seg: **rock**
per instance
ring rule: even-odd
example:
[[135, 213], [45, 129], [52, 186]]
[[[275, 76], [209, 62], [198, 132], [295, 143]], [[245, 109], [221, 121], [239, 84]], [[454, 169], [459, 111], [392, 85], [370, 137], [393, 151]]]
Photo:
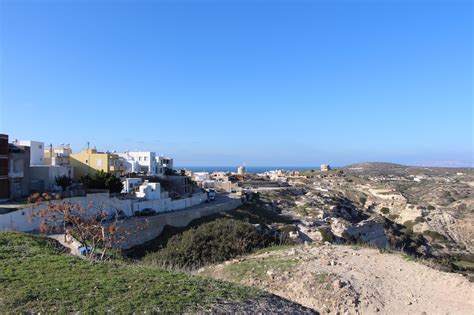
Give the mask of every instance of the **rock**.
[[337, 261], [333, 260], [331, 260], [330, 263], [331, 266], [335, 266], [337, 263]]
[[341, 280], [337, 279], [333, 281], [332, 286], [334, 289], [338, 289], [343, 287], [343, 284]]
[[272, 270], [268, 270], [266, 273], [266, 274], [270, 279], [274, 279], [275, 275], [274, 271]]

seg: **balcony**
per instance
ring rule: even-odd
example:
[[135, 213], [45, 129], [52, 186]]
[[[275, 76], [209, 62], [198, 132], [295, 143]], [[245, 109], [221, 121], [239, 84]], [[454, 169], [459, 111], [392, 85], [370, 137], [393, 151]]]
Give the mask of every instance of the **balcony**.
[[24, 172], [22, 171], [20, 172], [10, 172], [8, 173], [8, 177], [13, 178], [20, 178], [24, 177]]

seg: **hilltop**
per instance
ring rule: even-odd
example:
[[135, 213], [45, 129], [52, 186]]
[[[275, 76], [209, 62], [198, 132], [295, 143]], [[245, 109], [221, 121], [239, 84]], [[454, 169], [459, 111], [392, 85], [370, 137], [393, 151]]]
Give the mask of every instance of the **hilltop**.
[[223, 279], [260, 288], [319, 311], [323, 314], [335, 313], [344, 314], [372, 314], [380, 312], [391, 314], [409, 313], [414, 314], [468, 314], [474, 307], [473, 293], [474, 285], [461, 275], [438, 271], [415, 261], [409, 256], [393, 253], [383, 252], [369, 247], [334, 245], [310, 245], [267, 249], [255, 254], [202, 269], [196, 273], [219, 279]]
[[363, 162], [349, 165], [341, 168], [341, 169], [350, 174], [363, 175], [393, 175], [391, 176], [399, 175], [408, 174], [406, 173], [415, 174], [424, 173], [430, 175], [437, 175], [454, 173], [461, 172], [474, 172], [474, 168], [462, 167], [458, 168], [446, 167], [413, 166], [404, 165], [400, 164], [383, 162]]

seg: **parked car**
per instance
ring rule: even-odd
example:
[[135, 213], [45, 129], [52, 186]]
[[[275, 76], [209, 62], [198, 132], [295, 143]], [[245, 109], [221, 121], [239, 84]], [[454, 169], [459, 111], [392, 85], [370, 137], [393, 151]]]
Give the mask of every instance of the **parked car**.
[[208, 199], [208, 200], [213, 201], [215, 200], [216, 194], [216, 190], [214, 189], [209, 189], [208, 193], [207, 191]]
[[120, 210], [118, 211], [116, 212], [118, 213], [114, 213], [110, 216], [110, 220], [116, 220], [114, 219], [120, 220], [125, 219], [123, 218], [127, 218], [126, 217], [125, 213], [121, 210]]
[[145, 209], [144, 209], [140, 211], [136, 211], [135, 214], [137, 216], [151, 216], [156, 214], [156, 213], [153, 209], [147, 208]]

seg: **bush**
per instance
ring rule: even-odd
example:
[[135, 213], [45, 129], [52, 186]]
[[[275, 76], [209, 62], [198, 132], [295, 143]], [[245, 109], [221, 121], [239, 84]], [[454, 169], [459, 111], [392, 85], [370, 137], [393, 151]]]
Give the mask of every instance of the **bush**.
[[298, 228], [294, 225], [285, 225], [281, 227], [278, 230], [283, 233], [287, 233], [294, 232], [298, 231]]
[[383, 207], [383, 209], [382, 207], [380, 211], [382, 211], [380, 212], [386, 215], [390, 213], [390, 209], [386, 207]]
[[431, 205], [428, 205], [427, 208], [429, 210], [434, 210], [437, 208]]
[[319, 231], [321, 234], [322, 238], [322, 242], [328, 242], [332, 243], [335, 241], [335, 237], [331, 230], [332, 229], [326, 228], [320, 228]]
[[387, 217], [391, 220], [394, 221], [400, 217], [399, 215], [395, 214], [391, 214]]
[[143, 258], [144, 262], [164, 266], [189, 269], [199, 268], [205, 265], [224, 261], [235, 257], [272, 244], [273, 238], [267, 235], [258, 233], [256, 229], [253, 225], [236, 220], [226, 219], [218, 219], [174, 236], [169, 240], [166, 247], [155, 253], [149, 254]]
[[423, 217], [416, 217], [414, 222], [416, 223], [414, 224], [424, 222], [425, 221]]
[[435, 240], [443, 242], [447, 241], [447, 238], [443, 235], [435, 231], [429, 230], [424, 230], [422, 234], [427, 237], [428, 237], [433, 241]]
[[55, 178], [55, 182], [57, 186], [61, 187], [62, 191], [65, 191], [67, 187], [71, 185], [72, 184], [72, 180], [69, 176], [63, 175], [61, 176], [56, 176]]
[[408, 229], [409, 233], [413, 233], [413, 226], [417, 223], [415, 223], [411, 220], [407, 220], [409, 221], [406, 221], [402, 224]]
[[81, 180], [85, 186], [89, 189], [106, 189], [110, 191], [108, 192], [115, 193], [119, 193], [122, 191], [123, 187], [121, 180], [112, 173], [105, 172], [101, 170], [101, 171], [96, 172], [82, 177]]

